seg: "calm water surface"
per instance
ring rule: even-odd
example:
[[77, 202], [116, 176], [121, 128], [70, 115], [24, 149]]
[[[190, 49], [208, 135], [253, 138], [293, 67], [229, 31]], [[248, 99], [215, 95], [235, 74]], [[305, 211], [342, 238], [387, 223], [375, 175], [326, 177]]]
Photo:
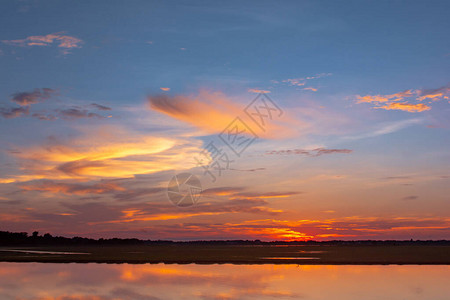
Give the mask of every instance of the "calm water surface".
[[328, 299], [396, 299], [419, 299], [448, 300], [450, 293], [450, 266], [307, 266], [285, 265], [187, 265], [143, 264], [139, 265], [121, 264], [66, 264], [34, 263], [0, 263], [0, 299], [56, 299], [63, 300], [141, 299]]

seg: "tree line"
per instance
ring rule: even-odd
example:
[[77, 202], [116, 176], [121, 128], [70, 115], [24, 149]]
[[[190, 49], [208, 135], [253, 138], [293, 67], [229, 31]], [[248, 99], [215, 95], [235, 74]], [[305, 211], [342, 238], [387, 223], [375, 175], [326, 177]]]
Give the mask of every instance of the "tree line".
[[19, 245], [28, 246], [51, 245], [144, 245], [159, 244], [163, 245], [172, 244], [213, 245], [450, 245], [449, 240], [357, 240], [342, 241], [344, 240], [320, 241], [309, 240], [307, 241], [272, 241], [250, 240], [207, 240], [185, 241], [157, 240], [143, 240], [135, 238], [125, 238], [95, 239], [75, 236], [71, 238], [59, 236], [53, 236], [48, 233], [40, 235], [38, 231], [34, 231], [30, 236], [27, 232], [18, 232], [0, 231], [0, 246], [14, 246]]

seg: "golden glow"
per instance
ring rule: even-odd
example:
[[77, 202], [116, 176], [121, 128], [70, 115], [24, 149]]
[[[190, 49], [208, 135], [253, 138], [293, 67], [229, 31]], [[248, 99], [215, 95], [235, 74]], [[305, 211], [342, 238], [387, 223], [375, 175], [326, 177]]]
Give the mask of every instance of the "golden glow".
[[426, 100], [424, 99], [429, 99], [435, 101], [439, 99], [439, 98], [444, 96], [444, 94], [442, 93], [437, 93], [435, 94], [430, 94], [422, 96], [418, 98], [417, 99], [421, 101]]
[[[187, 163], [194, 154], [199, 152], [201, 143], [175, 139], [149, 136], [135, 136], [130, 133], [114, 127], [105, 127], [97, 131], [89, 132], [82, 136], [67, 143], [59, 143], [45, 146], [22, 149], [13, 155], [27, 163], [27, 174], [18, 175], [0, 179], [0, 183], [20, 182], [41, 179], [73, 179], [84, 180], [98, 178], [127, 178], [132, 177], [136, 174], [146, 174], [173, 169], [186, 169], [193, 166]], [[64, 192], [63, 187], [52, 187], [59, 192]]]
[[371, 95], [361, 96], [357, 95], [357, 103], [374, 103], [372, 102], [378, 103], [382, 103], [392, 101], [399, 101], [405, 98], [406, 97], [410, 97], [418, 93], [415, 91], [409, 90], [405, 90], [407, 91], [392, 94], [390, 95]]
[[[220, 133], [237, 117], [246, 118], [243, 110], [245, 106], [235, 102], [228, 98], [222, 92], [210, 92], [202, 89], [197, 96], [178, 96], [170, 97], [162, 96], [149, 98], [150, 107], [154, 110], [167, 115], [177, 120], [185, 122], [194, 126], [202, 130], [206, 133]], [[284, 113], [282, 123], [278, 123], [274, 121], [267, 123], [265, 131], [254, 128], [260, 137], [276, 139], [283, 138], [290, 136], [298, 135], [296, 128], [305, 127], [305, 124], [297, 119], [291, 117]]]
[[431, 107], [422, 103], [417, 104], [401, 103], [389, 103], [388, 105], [377, 107], [382, 109], [389, 110], [400, 110], [410, 112], [419, 112], [426, 111], [431, 109]]

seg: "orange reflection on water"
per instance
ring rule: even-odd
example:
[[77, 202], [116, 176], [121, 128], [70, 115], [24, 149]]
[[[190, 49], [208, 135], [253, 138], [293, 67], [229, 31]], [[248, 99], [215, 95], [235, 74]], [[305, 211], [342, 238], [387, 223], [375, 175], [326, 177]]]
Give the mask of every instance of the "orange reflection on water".
[[400, 266], [396, 265], [378, 266], [357, 266], [345, 265], [339, 266], [301, 265], [240, 265], [222, 264], [208, 265], [144, 264], [140, 265], [122, 264], [55, 264], [23, 263], [0, 263], [0, 299], [186, 299], [328, 299], [427, 299], [444, 300], [450, 291], [447, 282], [450, 275], [450, 266]]

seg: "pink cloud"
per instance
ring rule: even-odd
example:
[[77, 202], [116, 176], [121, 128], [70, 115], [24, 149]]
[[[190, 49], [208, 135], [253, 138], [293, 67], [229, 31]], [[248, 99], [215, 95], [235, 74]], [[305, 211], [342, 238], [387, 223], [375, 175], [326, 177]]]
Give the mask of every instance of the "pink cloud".
[[306, 87], [304, 88], [303, 89], [303, 90], [307, 90], [314, 91], [315, 92], [319, 90], [316, 88], [310, 87]]
[[2, 40], [3, 43], [8, 45], [24, 47], [29, 46], [29, 47], [34, 46], [49, 46], [53, 44], [57, 44], [57, 47], [62, 48], [63, 55], [69, 53], [68, 49], [77, 48], [81, 48], [82, 40], [75, 37], [63, 34], [66, 32], [59, 32], [57, 33], [48, 34], [43, 36], [30, 36], [24, 39], [12, 40]]
[[270, 91], [258, 89], [249, 89], [248, 92], [255, 93], [270, 93]]

